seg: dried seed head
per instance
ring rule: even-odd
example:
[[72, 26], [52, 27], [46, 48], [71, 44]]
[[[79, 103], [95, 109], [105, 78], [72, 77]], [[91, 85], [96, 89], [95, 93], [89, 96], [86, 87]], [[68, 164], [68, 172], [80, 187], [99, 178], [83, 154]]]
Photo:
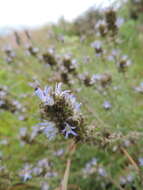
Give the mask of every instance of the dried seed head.
[[117, 64], [117, 65], [119, 72], [126, 72], [128, 68], [131, 64], [131, 61], [129, 60], [127, 55], [123, 55], [125, 56], [122, 56]]
[[95, 52], [97, 56], [101, 56], [103, 54], [102, 43], [101, 41], [96, 41], [92, 43], [91, 46], [92, 47], [95, 49]]
[[114, 9], [108, 9], [105, 13], [105, 17], [107, 25], [108, 31], [111, 31], [111, 35], [115, 36], [117, 34], [118, 28], [116, 24], [117, 19], [116, 12]]
[[96, 25], [95, 28], [96, 29], [97, 29], [102, 37], [105, 37], [106, 36], [108, 32], [107, 25], [105, 21], [106, 20], [99, 20]]
[[46, 52], [42, 54], [42, 58], [45, 63], [50, 65], [52, 67], [58, 64], [57, 63], [56, 57], [54, 53], [54, 50], [52, 49], [48, 49], [47, 52]]

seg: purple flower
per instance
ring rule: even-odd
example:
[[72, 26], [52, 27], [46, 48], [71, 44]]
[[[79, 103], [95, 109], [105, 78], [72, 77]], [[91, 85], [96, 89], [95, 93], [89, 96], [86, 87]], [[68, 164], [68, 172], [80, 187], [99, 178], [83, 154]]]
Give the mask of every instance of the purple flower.
[[70, 92], [69, 90], [62, 91], [62, 83], [58, 83], [57, 85], [56, 83], [55, 91], [55, 95], [58, 96], [63, 96]]
[[73, 95], [68, 93], [64, 95], [64, 96], [66, 100], [71, 106], [76, 114], [77, 113], [80, 111], [81, 103], [79, 103], [76, 101], [76, 97]]
[[112, 106], [109, 101], [104, 101], [103, 106], [106, 110], [109, 110]]
[[42, 101], [43, 103], [44, 101], [45, 105], [51, 105], [51, 107], [54, 103], [54, 101], [51, 95], [51, 91], [52, 91], [51, 87], [47, 87], [49, 86], [45, 87], [44, 92], [43, 89], [42, 91], [40, 87], [39, 89], [39, 87], [35, 89], [35, 93]]
[[54, 123], [50, 122], [47, 122], [43, 123], [39, 123], [40, 126], [43, 126], [42, 131], [43, 129], [44, 134], [46, 135], [49, 140], [53, 140], [56, 136], [58, 131], [57, 128], [56, 128]]
[[141, 166], [143, 166], [143, 158], [142, 157], [138, 159], [140, 167]]
[[77, 136], [77, 133], [72, 130], [76, 128], [77, 127], [74, 127], [70, 126], [67, 122], [64, 130], [62, 130], [62, 133], [65, 133], [65, 138], [67, 139], [70, 134], [74, 135], [72, 136]]
[[103, 177], [107, 176], [107, 174], [104, 168], [100, 167], [98, 169], [98, 174]]

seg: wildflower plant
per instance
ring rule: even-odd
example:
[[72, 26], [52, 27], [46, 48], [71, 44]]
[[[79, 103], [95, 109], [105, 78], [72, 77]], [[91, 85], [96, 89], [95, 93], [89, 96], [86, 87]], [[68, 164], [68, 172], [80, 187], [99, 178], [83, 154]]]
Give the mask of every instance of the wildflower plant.
[[6, 56], [5, 59], [7, 63], [11, 63], [15, 61], [14, 60], [16, 56], [16, 54], [11, 46], [7, 46], [4, 48], [4, 52]]
[[117, 18], [116, 11], [114, 9], [111, 9], [107, 10], [105, 14], [105, 18], [107, 25], [108, 31], [111, 31], [111, 35], [114, 36], [117, 34], [118, 30], [117, 23], [116, 24]]
[[[52, 122], [55, 127], [57, 128], [59, 133], [63, 135], [64, 135], [65, 138], [74, 138], [76, 141], [83, 140], [84, 132], [84, 122], [83, 117], [80, 111], [81, 104], [77, 102], [76, 97], [68, 90], [62, 90], [62, 83], [57, 83], [59, 84], [56, 84], [55, 88], [49, 87], [45, 87], [44, 91], [39, 87], [35, 89], [35, 93], [40, 99], [42, 103], [40, 105], [42, 117], [49, 122]], [[47, 123], [39, 125], [47, 125], [47, 131], [49, 131], [49, 130], [55, 134], [55, 129], [53, 128], [52, 130], [52, 126]], [[54, 135], [52, 134], [50, 135], [52, 136], [48, 135], [50, 139]]]
[[48, 49], [47, 51], [42, 54], [42, 58], [43, 62], [51, 66], [52, 67], [58, 64], [57, 63], [57, 62], [55, 54], [53, 49]]

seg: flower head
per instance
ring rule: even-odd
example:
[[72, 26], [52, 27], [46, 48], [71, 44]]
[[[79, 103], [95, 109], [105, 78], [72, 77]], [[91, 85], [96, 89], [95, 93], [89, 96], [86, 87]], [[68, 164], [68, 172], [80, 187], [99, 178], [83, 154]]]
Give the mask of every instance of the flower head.
[[[81, 112], [80, 114], [80, 109], [81, 103], [76, 102], [76, 97], [68, 90], [62, 90], [62, 83], [57, 83], [59, 84], [56, 84], [55, 88], [46, 87], [43, 92], [40, 87], [36, 89], [36, 95], [41, 99], [43, 103], [40, 106], [41, 110], [42, 118], [49, 122], [40, 123], [39, 125], [43, 126], [42, 130], [50, 140], [54, 139], [54, 138], [59, 131], [60, 135], [62, 132], [65, 136], [65, 138], [72, 137], [77, 137], [76, 140], [80, 141], [83, 137], [82, 130], [84, 134], [83, 124], [84, 122]], [[77, 129], [75, 133], [75, 128]], [[40, 131], [41, 133], [41, 128]], [[37, 136], [37, 131], [36, 134]]]

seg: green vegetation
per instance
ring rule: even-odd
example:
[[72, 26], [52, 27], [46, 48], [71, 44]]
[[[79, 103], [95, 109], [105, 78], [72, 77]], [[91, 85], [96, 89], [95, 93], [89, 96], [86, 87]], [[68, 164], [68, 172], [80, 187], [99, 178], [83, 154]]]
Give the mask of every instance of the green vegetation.
[[[129, 17], [129, 12], [123, 12], [128, 10], [124, 7], [116, 14], [121, 17], [125, 14], [125, 21], [118, 29], [112, 25], [108, 25], [108, 31], [105, 36], [99, 35], [97, 29], [91, 28], [92, 32], [85, 35], [80, 30], [80, 35], [74, 24], [61, 21], [59, 25], [46, 27], [38, 31], [31, 31], [31, 37], [28, 39], [24, 38], [25, 32], [19, 32], [20, 41], [16, 43], [12, 40], [14, 36], [7, 38], [1, 39], [0, 64], [0, 190], [47, 190], [48, 186], [44, 188], [44, 184], [48, 183], [49, 189], [62, 190], [97, 190], [114, 190], [123, 189], [128, 190], [132, 189], [143, 190], [143, 152], [142, 148], [143, 142], [143, 104], [142, 100], [143, 86], [142, 82], [143, 68], [142, 59], [143, 37], [140, 19], [135, 20]], [[27, 143], [25, 139], [21, 139], [19, 132], [21, 128], [27, 128], [28, 134], [32, 133], [32, 127], [42, 122], [42, 117], [39, 106], [42, 102], [34, 94], [34, 89], [38, 82], [42, 90], [46, 85], [54, 87], [59, 82], [63, 82], [63, 89], [69, 90], [77, 97], [77, 101], [82, 103], [81, 110], [84, 120], [85, 130], [89, 140], [80, 141], [75, 143], [72, 137], [65, 139], [63, 134], [59, 133], [55, 139], [50, 141], [44, 135], [40, 135], [31, 142]], [[38, 175], [32, 173], [32, 179], [22, 181], [23, 173], [30, 170], [29, 168], [40, 167], [39, 160], [48, 159], [45, 172]], [[76, 59], [76, 65], [72, 71], [68, 70], [65, 65], [63, 70], [63, 60], [69, 61], [69, 64]], [[8, 44], [12, 45], [12, 49], [2, 48]], [[33, 165], [27, 169], [23, 171], [25, 164]], [[129, 64], [131, 59], [132, 64], [122, 65], [124, 61]], [[100, 18], [105, 18], [103, 12]], [[25, 48], [25, 43], [31, 44]], [[82, 20], [82, 24], [87, 21]], [[71, 55], [66, 58], [66, 54]], [[5, 101], [5, 107], [2, 101]]]

